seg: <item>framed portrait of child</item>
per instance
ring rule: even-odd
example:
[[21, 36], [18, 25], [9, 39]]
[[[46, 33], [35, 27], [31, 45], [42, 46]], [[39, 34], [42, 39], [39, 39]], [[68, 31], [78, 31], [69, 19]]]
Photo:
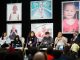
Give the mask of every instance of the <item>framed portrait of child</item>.
[[22, 3], [9, 3], [11, 4], [7, 4], [7, 21], [21, 21], [22, 19]]
[[79, 2], [77, 1], [64, 1], [66, 2], [62, 2], [62, 32], [65, 33], [73, 33], [75, 31], [79, 31]]

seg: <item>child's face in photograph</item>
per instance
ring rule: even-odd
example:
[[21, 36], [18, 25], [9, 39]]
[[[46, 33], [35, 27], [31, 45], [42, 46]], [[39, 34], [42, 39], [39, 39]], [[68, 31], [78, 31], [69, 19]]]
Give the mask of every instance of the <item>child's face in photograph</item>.
[[14, 24], [12, 27], [12, 31], [15, 32], [16, 28], [16, 26]]
[[15, 29], [15, 25], [14, 26], [13, 24], [12, 29]]
[[70, 19], [74, 18], [75, 12], [76, 14], [76, 9], [74, 5], [72, 4], [68, 4], [65, 6], [64, 13], [64, 17], [68, 19]]
[[16, 12], [17, 10], [17, 6], [15, 4], [13, 7], [13, 11]]

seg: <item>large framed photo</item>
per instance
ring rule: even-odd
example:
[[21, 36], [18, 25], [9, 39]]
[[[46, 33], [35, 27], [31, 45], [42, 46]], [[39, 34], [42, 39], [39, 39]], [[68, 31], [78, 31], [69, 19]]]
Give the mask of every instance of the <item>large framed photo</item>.
[[11, 4], [7, 4], [7, 21], [21, 21], [22, 19], [22, 3], [9, 3]]
[[53, 7], [51, 6], [53, 5], [52, 0], [45, 0], [43, 1], [31, 1], [30, 4], [30, 19], [33, 20], [48, 19], [52, 19], [53, 12], [52, 11]]
[[45, 36], [45, 32], [50, 32], [50, 35], [53, 39], [53, 23], [34, 23], [36, 24], [31, 24], [31, 31], [34, 31], [36, 36], [39, 40], [43, 40], [41, 39]]
[[62, 2], [62, 16], [61, 14], [62, 18], [62, 32], [65, 33], [69, 33], [69, 34], [74, 32], [75, 31], [79, 31], [79, 2], [77, 1], [66, 1]]
[[10, 23], [12, 24], [7, 24], [7, 34], [10, 38], [11, 39], [13, 40], [16, 35], [19, 35], [19, 37], [22, 37], [22, 27], [21, 23]]

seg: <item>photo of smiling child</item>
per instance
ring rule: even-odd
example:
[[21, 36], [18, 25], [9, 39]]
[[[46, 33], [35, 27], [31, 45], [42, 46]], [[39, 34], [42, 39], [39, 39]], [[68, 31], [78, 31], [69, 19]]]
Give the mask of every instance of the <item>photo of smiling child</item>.
[[22, 8], [21, 3], [14, 3], [12, 4], [7, 4], [7, 21], [21, 21], [22, 19]]
[[12, 10], [14, 11], [10, 14], [9, 19], [10, 20], [19, 20], [19, 14], [17, 12], [18, 9], [16, 5], [14, 5]]
[[63, 24], [62, 28], [62, 32], [67, 33], [71, 33], [75, 31], [78, 31], [79, 27], [79, 22], [78, 24], [79, 21], [78, 16], [78, 12], [79, 14], [77, 6], [79, 6], [79, 3], [77, 2], [66, 2], [68, 3], [63, 3], [63, 13], [62, 26]]

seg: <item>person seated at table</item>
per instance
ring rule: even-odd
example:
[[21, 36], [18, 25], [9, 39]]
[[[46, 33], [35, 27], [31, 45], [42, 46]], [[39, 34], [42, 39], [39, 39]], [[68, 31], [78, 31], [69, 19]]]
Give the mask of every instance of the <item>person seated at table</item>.
[[8, 36], [7, 38], [7, 33], [5, 32], [3, 32], [1, 37], [0, 40], [0, 44], [1, 46], [5, 44], [10, 44], [11, 42], [9, 38]]
[[76, 42], [79, 44], [80, 42], [80, 36], [78, 32], [79, 31], [74, 31], [73, 33], [73, 37], [71, 39], [71, 43]]
[[37, 41], [37, 37], [35, 35], [34, 31], [31, 31], [29, 34], [28, 38], [27, 39], [27, 45], [28, 49], [30, 47], [36, 47]]
[[4, 32], [1, 37], [0, 40], [0, 45], [3, 45], [6, 41], [6, 33]]
[[19, 37], [19, 35], [15, 35], [17, 36], [15, 37], [13, 42], [11, 44], [13, 45], [11, 46], [15, 48], [18, 47], [22, 47], [22, 45], [21, 41]]
[[50, 45], [53, 43], [53, 39], [50, 35], [50, 32], [45, 32], [45, 35], [42, 40], [41, 45], [41, 46], [46, 47], [52, 46]]
[[62, 32], [58, 32], [57, 38], [56, 36], [54, 43], [54, 46], [56, 50], [63, 50], [64, 48], [64, 47], [68, 45], [67, 40], [67, 38], [62, 35]]

